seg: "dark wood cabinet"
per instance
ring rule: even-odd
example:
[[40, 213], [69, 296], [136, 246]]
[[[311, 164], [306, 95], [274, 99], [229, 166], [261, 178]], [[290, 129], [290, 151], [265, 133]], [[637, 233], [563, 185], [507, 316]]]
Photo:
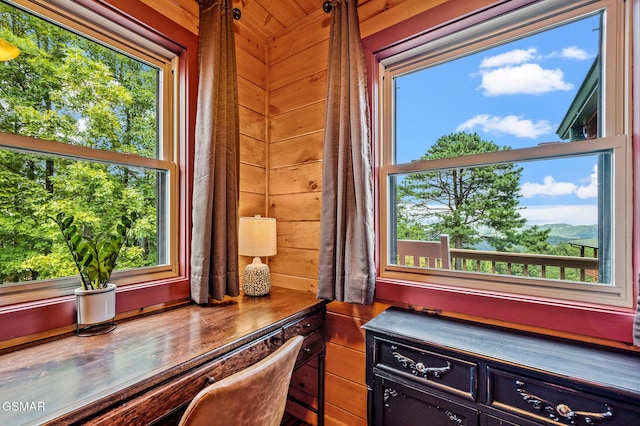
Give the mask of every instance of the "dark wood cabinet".
[[369, 425], [382, 425], [527, 426], [534, 425], [627, 426], [640, 425], [640, 354], [573, 342], [460, 321], [394, 308], [390, 308], [365, 324], [367, 351], [367, 385], [369, 389]]

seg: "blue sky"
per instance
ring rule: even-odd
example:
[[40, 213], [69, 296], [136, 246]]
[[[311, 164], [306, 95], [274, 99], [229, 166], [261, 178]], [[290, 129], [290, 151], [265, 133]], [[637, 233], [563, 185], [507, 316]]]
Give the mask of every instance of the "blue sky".
[[[592, 16], [554, 29], [401, 77], [396, 80], [397, 140], [396, 154], [398, 163], [409, 162], [422, 156], [433, 142], [441, 136], [459, 131], [476, 132], [485, 140], [516, 149], [559, 140], [556, 131], [598, 53], [599, 43], [599, 16]], [[520, 164], [524, 169], [521, 182], [521, 205], [528, 207], [521, 213], [532, 224], [555, 223], [597, 224], [596, 156], [575, 159], [534, 162]]]

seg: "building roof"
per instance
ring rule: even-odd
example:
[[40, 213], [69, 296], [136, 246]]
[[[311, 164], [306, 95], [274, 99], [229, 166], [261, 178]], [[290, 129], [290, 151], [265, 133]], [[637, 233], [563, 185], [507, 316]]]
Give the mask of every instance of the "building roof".
[[577, 140], [581, 139], [572, 134], [571, 129], [579, 129], [582, 134], [582, 129], [590, 118], [598, 109], [598, 87], [600, 72], [600, 65], [599, 56], [597, 56], [594, 61], [583, 82], [556, 132], [561, 139]]

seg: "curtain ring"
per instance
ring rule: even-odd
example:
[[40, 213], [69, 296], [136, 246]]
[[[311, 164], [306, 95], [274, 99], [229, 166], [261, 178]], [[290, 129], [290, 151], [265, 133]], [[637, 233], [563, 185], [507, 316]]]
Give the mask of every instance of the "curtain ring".
[[324, 2], [322, 7], [324, 12], [326, 13], [330, 13], [333, 7], [333, 3], [330, 1], [328, 0]]
[[241, 10], [238, 8], [233, 8], [232, 12], [234, 21], [235, 20], [240, 20], [241, 16]]

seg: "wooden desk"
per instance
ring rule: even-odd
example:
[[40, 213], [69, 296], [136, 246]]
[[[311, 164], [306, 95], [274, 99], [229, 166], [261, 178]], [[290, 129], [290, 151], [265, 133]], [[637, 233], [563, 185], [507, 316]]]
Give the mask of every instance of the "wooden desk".
[[[31, 424], [149, 424], [185, 405], [213, 378], [218, 380], [244, 368], [263, 358], [276, 349], [287, 339], [295, 335], [306, 335], [297, 366], [316, 356], [324, 357], [323, 328], [326, 304], [307, 293], [274, 287], [270, 295], [262, 297], [239, 297], [236, 302], [214, 307], [188, 306], [120, 323], [115, 331], [104, 335], [84, 338], [73, 336], [0, 355], [0, 424], [12, 425]], [[319, 389], [319, 418], [321, 423], [323, 389]], [[323, 375], [324, 363], [319, 362], [319, 376]]]

